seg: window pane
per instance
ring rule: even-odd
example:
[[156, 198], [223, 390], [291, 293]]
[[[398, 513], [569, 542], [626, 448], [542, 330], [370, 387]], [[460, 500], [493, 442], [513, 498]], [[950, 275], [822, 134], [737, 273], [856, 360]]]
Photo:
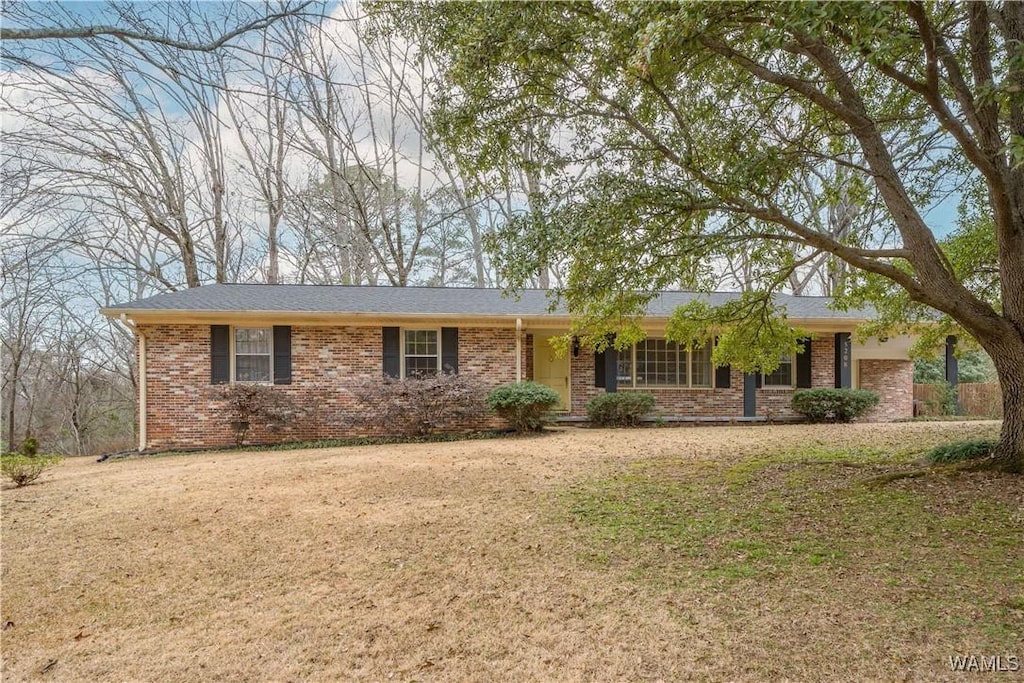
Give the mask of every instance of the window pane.
[[405, 333], [405, 351], [406, 355], [437, 355], [437, 330], [407, 330]]
[[636, 348], [637, 384], [645, 384], [649, 386], [667, 386], [676, 385], [678, 381], [678, 350], [676, 345], [661, 339], [648, 339], [638, 343]]
[[438, 371], [438, 332], [434, 330], [406, 330], [404, 339], [405, 359], [405, 377], [432, 375], [436, 375]]
[[421, 376], [431, 376], [437, 374], [437, 356], [406, 356], [406, 377]]
[[235, 381], [244, 382], [271, 382], [272, 328], [234, 328], [235, 350]]
[[764, 381], [764, 386], [792, 386], [792, 356], [786, 355], [781, 360], [780, 366], [772, 373], [765, 374]]
[[268, 382], [271, 380], [270, 373], [270, 355], [252, 355], [236, 354], [235, 362], [236, 374], [236, 381], [245, 382]]
[[691, 373], [692, 371], [691, 385], [697, 387], [710, 387], [712, 375], [711, 356], [712, 352], [711, 345], [708, 344], [703, 347], [694, 349], [691, 353]]
[[632, 357], [632, 349], [626, 349], [619, 352], [617, 363], [617, 383], [631, 385], [633, 380], [632, 375], [633, 368]]
[[271, 346], [272, 332], [270, 328], [235, 328], [235, 348], [236, 354], [271, 354]]

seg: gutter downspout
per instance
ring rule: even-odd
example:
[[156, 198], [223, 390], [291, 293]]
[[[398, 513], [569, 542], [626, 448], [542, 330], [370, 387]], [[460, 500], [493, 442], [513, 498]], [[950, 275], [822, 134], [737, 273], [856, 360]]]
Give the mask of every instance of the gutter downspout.
[[120, 317], [121, 322], [133, 330], [139, 340], [138, 361], [139, 387], [138, 405], [139, 415], [139, 435], [138, 452], [146, 450], [147, 438], [147, 380], [147, 348], [145, 334], [139, 330], [133, 322], [127, 319], [126, 315], [122, 313]]
[[521, 318], [516, 318], [516, 382], [522, 382], [522, 332], [523, 324]]

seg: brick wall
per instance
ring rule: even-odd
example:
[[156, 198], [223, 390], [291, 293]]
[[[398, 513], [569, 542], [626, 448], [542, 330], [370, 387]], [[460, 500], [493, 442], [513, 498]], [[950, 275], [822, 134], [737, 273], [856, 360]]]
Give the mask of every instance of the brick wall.
[[811, 364], [812, 384], [814, 388], [835, 388], [835, 339], [834, 334], [814, 335], [811, 345]]
[[533, 355], [534, 347], [534, 335], [530, 334], [524, 334], [522, 346], [522, 379], [525, 381], [532, 381], [534, 378]]
[[[705, 417], [729, 418], [743, 416], [743, 374], [734, 369], [730, 375], [730, 387], [726, 389], [686, 388], [656, 388], [636, 389], [620, 386], [619, 391], [647, 391], [656, 397], [655, 413], [666, 416]], [[830, 388], [834, 386], [834, 335], [829, 334], [814, 337], [811, 344], [811, 365], [812, 383], [813, 387]], [[756, 392], [757, 416], [769, 419], [785, 419], [798, 417], [789, 407], [795, 388], [759, 388]]]
[[[811, 379], [813, 388], [834, 388], [835, 376], [835, 345], [834, 334], [815, 335], [811, 341]], [[795, 388], [763, 388], [757, 389], [757, 415], [770, 420], [800, 418], [790, 407]]]
[[[380, 327], [296, 327], [292, 328], [292, 384], [274, 387], [308, 410], [304, 418], [273, 435], [254, 428], [247, 437], [248, 443], [339, 438], [368, 432], [366, 427], [355, 424], [356, 400], [345, 388], [353, 379], [380, 378], [382, 371], [382, 343]], [[139, 330], [147, 336], [147, 435], [150, 448], [232, 446], [234, 438], [220, 403], [210, 393], [210, 327], [206, 325], [139, 325]], [[459, 328], [459, 371], [479, 377], [490, 387], [515, 380], [515, 329]], [[729, 389], [653, 388], [657, 412], [663, 415], [685, 416], [740, 417], [743, 413], [743, 375], [733, 370]], [[865, 420], [888, 420], [912, 415], [912, 364], [908, 361], [861, 360], [860, 365], [860, 386], [880, 392], [883, 401]], [[587, 401], [606, 390], [594, 386], [594, 351], [584, 348], [570, 358], [572, 416], [585, 416]], [[832, 334], [816, 338], [812, 344], [812, 379], [815, 387], [834, 387], [834, 347]], [[793, 389], [758, 389], [757, 414], [762, 417], [785, 418], [794, 416], [789, 407]], [[533, 377], [533, 335], [523, 335], [522, 367], [525, 380]], [[379, 425], [377, 431], [386, 432], [386, 425]], [[620, 391], [634, 390], [620, 385]]]
[[571, 407], [570, 414], [574, 416], [586, 416], [586, 404], [594, 397], [605, 392], [604, 388], [594, 386], [595, 378], [595, 357], [594, 348], [580, 348], [576, 356], [570, 355], [570, 377]]
[[[386, 424], [371, 430], [354, 420], [357, 404], [355, 397], [344, 388], [355, 379], [380, 378], [382, 373], [382, 333], [379, 327], [294, 327], [292, 331], [292, 384], [274, 386], [304, 409], [306, 416], [272, 434], [255, 427], [246, 436], [247, 443], [325, 439], [386, 431]], [[230, 446], [235, 442], [226, 415], [217, 399], [211, 396], [210, 371], [210, 327], [206, 325], [140, 325], [139, 329], [147, 338], [147, 440], [149, 448]], [[480, 377], [489, 387], [515, 380], [515, 329], [461, 328], [459, 334], [459, 372]], [[492, 418], [483, 426], [498, 426]]]
[[880, 399], [879, 404], [859, 420], [865, 422], [891, 421], [896, 419], [912, 417], [913, 411], [913, 363], [908, 360], [875, 360], [861, 359], [859, 363], [859, 387], [878, 392]]
[[730, 388], [673, 388], [665, 387], [643, 388], [620, 387], [619, 391], [645, 391], [654, 395], [656, 401], [654, 414], [665, 416], [699, 417], [739, 417], [743, 415], [743, 374], [737, 370], [730, 372]]

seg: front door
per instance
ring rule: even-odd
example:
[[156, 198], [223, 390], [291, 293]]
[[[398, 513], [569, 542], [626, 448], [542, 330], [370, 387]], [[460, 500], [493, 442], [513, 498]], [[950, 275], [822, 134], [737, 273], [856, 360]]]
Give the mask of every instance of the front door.
[[549, 342], [550, 337], [539, 336], [534, 339], [534, 380], [555, 390], [560, 396], [559, 410], [568, 411], [570, 407], [570, 362], [568, 354], [558, 357]]

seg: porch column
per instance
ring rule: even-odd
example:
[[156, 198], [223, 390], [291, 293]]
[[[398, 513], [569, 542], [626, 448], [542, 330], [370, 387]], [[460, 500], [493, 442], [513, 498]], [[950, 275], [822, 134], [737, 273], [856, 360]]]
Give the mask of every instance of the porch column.
[[852, 388], [852, 352], [851, 333], [843, 333], [835, 333], [835, 388]]
[[946, 337], [945, 352], [945, 380], [955, 393], [956, 397], [956, 401], [955, 414], [959, 415], [963, 413], [957, 389], [959, 381], [958, 374], [958, 361], [955, 354], [957, 339], [953, 334]]
[[745, 373], [743, 385], [743, 417], [756, 417], [756, 388], [757, 376], [753, 373]]

